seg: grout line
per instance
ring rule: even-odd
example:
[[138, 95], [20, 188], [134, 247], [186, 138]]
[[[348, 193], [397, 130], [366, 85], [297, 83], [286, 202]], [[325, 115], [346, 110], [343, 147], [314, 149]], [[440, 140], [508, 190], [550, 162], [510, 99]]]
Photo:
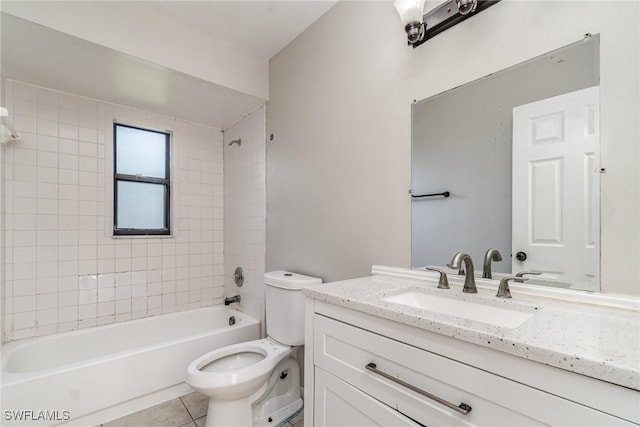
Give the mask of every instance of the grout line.
[[178, 398], [181, 403], [186, 410], [191, 419], [191, 422], [195, 422], [195, 420], [193, 416], [190, 412], [189, 410], [182, 399], [182, 396], [178, 397]]

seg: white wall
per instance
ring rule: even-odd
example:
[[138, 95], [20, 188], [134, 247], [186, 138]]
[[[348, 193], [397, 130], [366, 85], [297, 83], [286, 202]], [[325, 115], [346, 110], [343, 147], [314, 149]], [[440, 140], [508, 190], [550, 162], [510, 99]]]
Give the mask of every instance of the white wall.
[[150, 62], [203, 79], [222, 86], [264, 99], [268, 99], [268, 63], [232, 44], [163, 14], [141, 2], [123, 1], [59, 1], [3, 1], [3, 11], [74, 36], [126, 53]]
[[[224, 203], [225, 207], [224, 226], [224, 271], [225, 291], [227, 296], [241, 295], [240, 309], [263, 321], [263, 328], [265, 312], [264, 301], [265, 240], [265, 109], [263, 106], [224, 131]], [[244, 285], [239, 288], [233, 283], [234, 271], [238, 265], [244, 269]], [[228, 145], [232, 140], [241, 139], [241, 145]]]
[[[6, 270], [5, 266], [6, 264], [5, 248], [6, 244], [5, 239], [5, 214], [5, 176], [3, 166], [5, 163], [4, 156], [4, 149], [0, 147], [0, 333], [4, 330], [5, 300], [5, 287], [6, 279], [5, 274]], [[5, 80], [0, 74], [0, 106], [5, 106]], [[0, 349], [4, 341], [5, 340], [0, 339]]]
[[[5, 239], [6, 243], [4, 340], [19, 339], [221, 303], [224, 294], [223, 225], [223, 165], [222, 132], [218, 129], [180, 121], [132, 109], [7, 80], [5, 98], [15, 126], [23, 138], [3, 147], [2, 173], [5, 183]], [[113, 166], [112, 130], [114, 119], [125, 123], [172, 132], [172, 237], [112, 238], [112, 206]]]
[[640, 294], [639, 205], [639, 100], [640, 4], [636, 2], [519, 2], [506, 0], [414, 49], [407, 47], [403, 29], [391, 2], [341, 2], [270, 61], [270, 100], [267, 111], [267, 132], [276, 136], [267, 146], [267, 269], [287, 268], [332, 280], [368, 275], [371, 264], [410, 266], [410, 185], [411, 101], [425, 98], [576, 41], [588, 32], [601, 34], [601, 104], [602, 166], [608, 168], [602, 179], [602, 290], [609, 293]]

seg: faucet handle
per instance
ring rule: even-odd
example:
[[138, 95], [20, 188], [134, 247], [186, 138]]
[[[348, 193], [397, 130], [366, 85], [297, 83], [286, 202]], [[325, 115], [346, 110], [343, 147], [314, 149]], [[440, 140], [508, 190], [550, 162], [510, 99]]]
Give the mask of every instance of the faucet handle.
[[497, 292], [496, 297], [507, 298], [512, 298], [510, 292], [508, 282], [511, 280], [519, 282], [523, 282], [529, 279], [515, 276], [507, 276], [500, 279], [499, 287]]
[[438, 288], [443, 289], [450, 289], [447, 276], [445, 272], [439, 269], [430, 267], [426, 267], [426, 270], [428, 270], [441, 273], [440, 274]]
[[526, 279], [519, 279], [521, 278], [525, 275], [539, 275], [543, 274], [541, 272], [527, 271], [523, 271], [519, 272], [515, 275], [518, 280], [513, 280], [521, 283]]

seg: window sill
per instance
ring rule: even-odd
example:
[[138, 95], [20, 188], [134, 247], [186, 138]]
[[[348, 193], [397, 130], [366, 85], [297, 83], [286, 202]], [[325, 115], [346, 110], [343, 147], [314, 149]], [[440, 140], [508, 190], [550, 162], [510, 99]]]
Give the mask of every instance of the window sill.
[[110, 236], [111, 238], [115, 240], [126, 239], [175, 239], [176, 236], [172, 234], [173, 235], [114, 235]]

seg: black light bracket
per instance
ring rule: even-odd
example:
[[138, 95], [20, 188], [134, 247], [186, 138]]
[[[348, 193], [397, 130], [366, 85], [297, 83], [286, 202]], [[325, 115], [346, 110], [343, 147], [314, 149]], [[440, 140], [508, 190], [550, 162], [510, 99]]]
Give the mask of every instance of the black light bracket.
[[412, 44], [410, 43], [414, 48], [420, 45], [444, 31], [452, 27], [465, 20], [474, 16], [499, 2], [501, 0], [478, 0], [477, 5], [474, 11], [465, 15], [459, 13], [456, 0], [448, 0], [430, 11], [423, 15], [423, 20], [425, 29], [423, 37]]

